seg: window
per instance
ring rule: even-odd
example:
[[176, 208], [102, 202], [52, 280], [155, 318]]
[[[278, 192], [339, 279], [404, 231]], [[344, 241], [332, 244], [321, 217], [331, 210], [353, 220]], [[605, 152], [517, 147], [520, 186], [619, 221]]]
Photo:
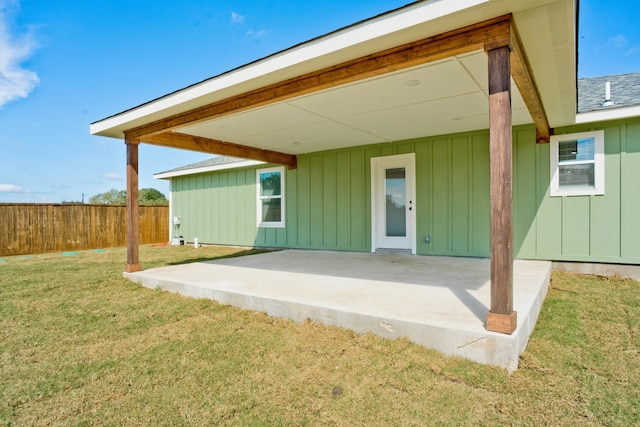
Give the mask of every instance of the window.
[[555, 135], [551, 137], [550, 150], [550, 159], [551, 185], [550, 196], [604, 195], [604, 130], [596, 131], [562, 135]]
[[257, 169], [257, 219], [258, 227], [284, 227], [285, 198], [284, 197], [284, 167], [273, 167], [275, 168]]

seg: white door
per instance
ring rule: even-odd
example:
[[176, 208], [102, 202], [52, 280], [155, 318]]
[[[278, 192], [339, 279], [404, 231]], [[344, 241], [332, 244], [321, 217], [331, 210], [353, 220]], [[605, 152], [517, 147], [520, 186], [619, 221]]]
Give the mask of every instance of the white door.
[[413, 153], [399, 155], [371, 158], [372, 192], [372, 253], [381, 248], [410, 250], [414, 255], [416, 252], [415, 219], [415, 157]]

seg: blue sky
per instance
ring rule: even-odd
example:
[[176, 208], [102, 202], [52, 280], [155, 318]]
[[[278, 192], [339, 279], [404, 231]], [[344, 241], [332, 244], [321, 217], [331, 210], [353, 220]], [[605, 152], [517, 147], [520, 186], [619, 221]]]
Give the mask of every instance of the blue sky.
[[[323, 0], [263, 2], [220, 0], [191, 0], [184, 2], [157, 0], [65, 0], [0, 0], [0, 202], [43, 202], [78, 201], [113, 188], [124, 189], [125, 149], [122, 141], [89, 135], [89, 124], [137, 105], [317, 36], [408, 3], [408, 0]], [[579, 77], [640, 71], [640, 25], [636, 1], [581, 0], [580, 4]], [[206, 154], [160, 148], [142, 144], [140, 150], [140, 188], [154, 187], [168, 195], [168, 182], [152, 179], [154, 173], [208, 158]]]

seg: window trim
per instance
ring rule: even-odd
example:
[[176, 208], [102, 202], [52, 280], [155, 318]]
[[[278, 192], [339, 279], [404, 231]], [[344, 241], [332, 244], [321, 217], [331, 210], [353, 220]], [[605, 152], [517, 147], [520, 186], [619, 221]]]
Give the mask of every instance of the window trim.
[[[256, 170], [256, 203], [257, 223], [257, 227], [262, 228], [285, 228], [285, 215], [286, 211], [285, 206], [285, 166], [278, 166], [276, 167], [264, 168]], [[261, 196], [261, 188], [260, 175], [269, 172], [279, 172], [281, 177], [280, 184], [280, 196]], [[280, 198], [281, 202], [281, 221], [262, 221], [262, 199]]]
[[[591, 131], [550, 136], [550, 197], [566, 196], [605, 195], [605, 177], [604, 144], [604, 130]], [[588, 138], [594, 138], [594, 161], [581, 161], [575, 164], [594, 163], [594, 188], [574, 188], [570, 189], [566, 188], [560, 188], [559, 183], [559, 143], [568, 140], [577, 140]]]

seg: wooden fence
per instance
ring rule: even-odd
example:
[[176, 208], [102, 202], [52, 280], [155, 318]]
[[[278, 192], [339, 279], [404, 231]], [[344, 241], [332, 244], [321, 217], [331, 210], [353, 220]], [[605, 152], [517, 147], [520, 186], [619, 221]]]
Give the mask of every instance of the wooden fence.
[[[126, 246], [126, 206], [120, 205], [56, 204], [22, 204], [0, 203], [0, 256], [103, 248], [108, 247]], [[139, 206], [140, 244], [168, 242], [169, 238], [169, 206]]]

